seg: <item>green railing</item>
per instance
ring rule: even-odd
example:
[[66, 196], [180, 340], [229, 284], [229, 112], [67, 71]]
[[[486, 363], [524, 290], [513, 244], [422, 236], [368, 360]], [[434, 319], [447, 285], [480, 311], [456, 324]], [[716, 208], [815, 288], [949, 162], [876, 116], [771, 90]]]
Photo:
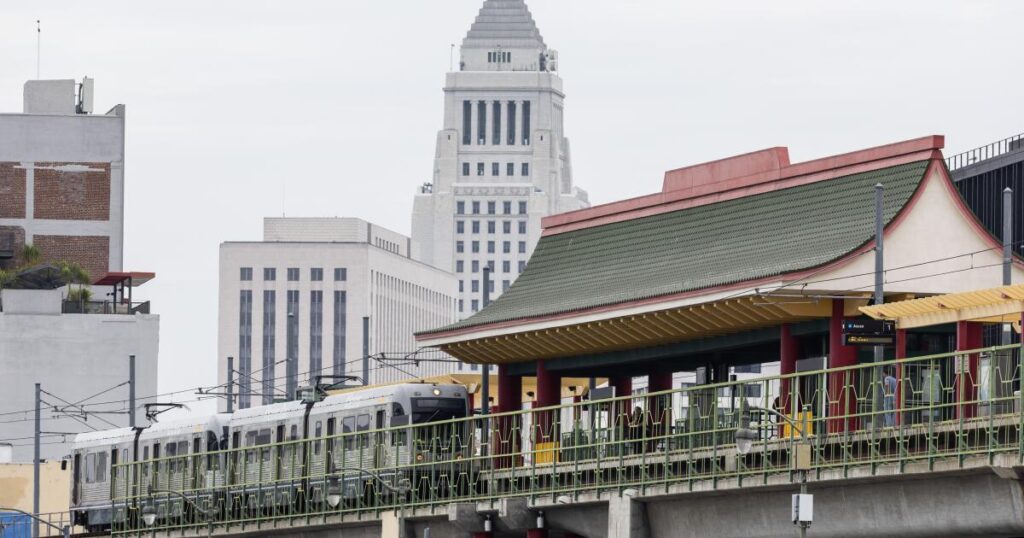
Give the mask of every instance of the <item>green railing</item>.
[[[1011, 453], [1019, 463], [1023, 454], [1019, 346], [1013, 345], [754, 379], [510, 413], [357, 432], [116, 465], [113, 472], [114, 534], [127, 534], [213, 527], [234, 532], [302, 522], [312, 525], [338, 521], [343, 517], [372, 518], [396, 508], [444, 511], [448, 503], [459, 501], [487, 502], [510, 496], [528, 496], [534, 500], [634, 488], [645, 494], [684, 490], [751, 486], [794, 479], [793, 446], [810, 444], [812, 480], [845, 475], [855, 467], [872, 473], [881, 466], [921, 463], [929, 469], [942, 460], [958, 468], [972, 457]], [[755, 431], [757, 439], [748, 454], [736, 451], [735, 434], [739, 426]], [[158, 516], [152, 528], [142, 523], [141, 512], [146, 504], [155, 507]], [[787, 416], [802, 427], [793, 428], [770, 411]], [[181, 496], [149, 491], [180, 491]]]

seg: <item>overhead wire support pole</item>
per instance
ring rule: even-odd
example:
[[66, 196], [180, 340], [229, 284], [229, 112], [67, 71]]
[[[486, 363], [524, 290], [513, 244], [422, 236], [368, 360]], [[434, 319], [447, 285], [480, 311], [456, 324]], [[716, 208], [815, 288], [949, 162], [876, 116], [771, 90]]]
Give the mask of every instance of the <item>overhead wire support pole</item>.
[[[35, 416], [34, 439], [33, 478], [33, 515], [37, 518], [40, 512], [40, 447], [41, 425], [41, 383], [35, 383]], [[34, 518], [32, 538], [39, 538], [39, 525], [38, 520]]]
[[227, 396], [227, 413], [233, 413], [234, 409], [233, 400], [234, 400], [233, 391], [234, 387], [233, 380], [234, 375], [233, 374], [234, 358], [229, 356], [227, 359], [227, 384], [226, 388]]
[[[486, 417], [490, 414], [490, 364], [484, 363], [481, 368], [481, 405], [480, 403], [481, 414], [484, 418], [481, 425], [481, 432], [486, 438], [481, 446], [482, 456], [487, 456], [487, 440], [489, 440], [489, 422]], [[483, 267], [483, 308], [487, 308], [490, 301], [490, 265]]]
[[[1009, 186], [1003, 190], [1003, 228], [1002, 232], [1003, 248], [1003, 260], [1002, 285], [1012, 285], [1012, 256], [1013, 234], [1013, 191]], [[1012, 328], [1011, 324], [1003, 324], [1002, 337], [1002, 345], [1009, 345], [1012, 340]]]
[[[884, 225], [883, 221], [884, 187], [880, 182], [874, 186], [875, 192], [875, 263], [874, 286], [874, 302], [876, 306], [884, 303]], [[873, 376], [873, 394], [871, 422], [874, 429], [880, 429], [881, 425], [880, 415], [883, 405], [883, 377], [881, 367], [876, 367]], [[880, 363], [884, 361], [884, 347], [877, 344], [874, 348], [874, 363]]]
[[136, 364], [135, 355], [129, 355], [129, 426], [132, 428], [136, 427], [136, 375], [135, 368]]

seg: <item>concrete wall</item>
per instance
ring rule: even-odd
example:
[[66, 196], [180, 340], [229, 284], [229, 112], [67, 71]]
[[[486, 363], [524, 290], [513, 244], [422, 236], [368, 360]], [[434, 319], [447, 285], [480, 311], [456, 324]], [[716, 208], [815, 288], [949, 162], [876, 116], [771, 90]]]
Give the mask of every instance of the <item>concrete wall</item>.
[[[0, 425], [0, 439], [12, 439], [15, 462], [31, 462], [33, 429], [34, 383], [39, 382], [44, 390], [69, 402], [74, 402], [128, 381], [128, 355], [136, 355], [137, 397], [156, 396], [159, 328], [159, 315], [100, 315], [96, 314], [24, 315], [0, 312], [0, 405], [4, 423]], [[89, 416], [85, 425], [70, 419], [53, 419], [51, 412], [44, 410], [43, 430], [50, 432], [79, 432], [112, 427], [101, 418], [120, 426], [127, 425], [128, 417], [124, 415]], [[45, 459], [57, 459], [66, 455], [71, 436], [49, 435], [43, 438], [42, 455]], [[125, 411], [129, 406], [119, 401], [127, 398], [129, 389], [125, 385], [90, 401], [114, 403], [93, 407], [109, 411]], [[44, 400], [59, 404], [53, 397], [46, 396]], [[143, 412], [137, 411], [140, 423], [144, 422]]]
[[0, 291], [0, 310], [8, 314], [42, 314], [59, 315], [62, 311], [62, 302], [64, 294], [63, 289], [45, 290], [27, 290], [5, 289]]
[[[32, 513], [33, 507], [33, 465], [29, 463], [0, 464], [0, 507], [18, 509]], [[71, 473], [70, 466], [65, 470], [61, 470], [61, 461], [48, 461], [41, 465], [40, 474], [40, 513], [66, 512], [70, 503], [70, 489]]]

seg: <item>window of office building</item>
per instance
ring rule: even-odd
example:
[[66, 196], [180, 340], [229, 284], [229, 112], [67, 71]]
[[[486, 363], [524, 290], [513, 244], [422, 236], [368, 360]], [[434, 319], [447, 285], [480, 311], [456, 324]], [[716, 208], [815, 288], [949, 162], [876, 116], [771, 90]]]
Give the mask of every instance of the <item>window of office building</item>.
[[523, 139], [523, 145], [530, 145], [531, 127], [531, 101], [524, 101], [522, 109]]
[[323, 268], [310, 268], [310, 281], [323, 281]]
[[487, 202], [488, 214], [492, 215], [496, 213], [496, 202], [494, 201], [489, 201]]
[[323, 292], [319, 290], [314, 290], [310, 292], [310, 332], [309, 355], [309, 368], [310, 376], [320, 375], [322, 369], [323, 331]]
[[347, 281], [347, 268], [334, 268], [334, 280], [337, 282], [343, 281]]
[[504, 221], [503, 224], [503, 233], [507, 234], [511, 233], [511, 221]]
[[495, 233], [496, 228], [496, 224], [495, 221], [488, 221], [487, 223], [487, 227], [488, 233], [492, 234]]
[[464, 241], [457, 241], [456, 244], [456, 252], [459, 253], [463, 253], [464, 251]]
[[501, 122], [501, 104], [499, 100], [492, 103], [493, 118], [492, 135], [492, 145], [500, 145], [502, 141], [501, 139], [502, 135]]
[[512, 205], [511, 201], [504, 201], [503, 204], [503, 213], [507, 215], [507, 214], [511, 214], [512, 210]]
[[495, 253], [495, 241], [488, 241], [487, 245], [487, 249], [488, 253], [492, 254]]
[[524, 261], [519, 261], [518, 264], [518, 273], [522, 273], [525, 270], [526, 266], [526, 262]]
[[520, 221], [518, 224], [518, 233], [521, 234], [526, 234], [526, 230], [527, 224], [525, 221]]
[[250, 384], [252, 372], [251, 362], [252, 358], [252, 290], [241, 290], [240, 295], [239, 342], [239, 363], [238, 368], [240, 375], [238, 379], [239, 383], [239, 408], [248, 408], [251, 404], [250, 396], [251, 390]]
[[487, 124], [486, 121], [487, 114], [485, 101], [479, 101], [477, 109], [478, 118], [477, 125], [478, 129], [477, 131], [478, 145], [485, 145], [486, 141]]
[[480, 223], [481, 222], [473, 220], [475, 221], [472, 221], [472, 233], [475, 234], [479, 234], [480, 232]]
[[458, 289], [460, 293], [463, 293], [465, 288], [464, 283], [466, 281], [462, 280], [459, 280], [459, 282]]
[[465, 214], [465, 202], [463, 201], [458, 201], [456, 204], [456, 208], [457, 214], [461, 215]]
[[460, 312], [464, 312], [464, 301], [461, 299], [459, 299], [458, 302], [458, 311]]
[[527, 202], [525, 201], [520, 201], [518, 204], [518, 210], [519, 214], [527, 214]]
[[253, 269], [250, 267], [241, 267], [240, 270], [240, 281], [251, 281], [253, 277]]
[[500, 164], [495, 162], [496, 163], [492, 163], [492, 176], [496, 176], [495, 177], [499, 176], [500, 172]]
[[456, 233], [461, 234], [465, 233], [464, 232], [464, 222], [460, 220], [461, 221], [456, 221]]
[[481, 162], [477, 162], [477, 176], [484, 176], [485, 165]]
[[263, 273], [263, 277], [265, 281], [276, 281], [276, 268], [264, 268]]
[[479, 309], [479, 301], [475, 299], [474, 298], [471, 302], [473, 312], [477, 312]]
[[529, 176], [529, 163], [522, 163], [521, 168], [521, 176], [525, 177]]
[[479, 261], [475, 260], [474, 259], [471, 263], [472, 272], [474, 273], [478, 273], [479, 271]]
[[299, 268], [287, 268], [287, 281], [300, 281], [300, 272]]
[[503, 241], [503, 253], [507, 253], [505, 254], [511, 253], [511, 242], [509, 241]]
[[511, 262], [507, 260], [506, 260], [502, 262], [502, 271], [505, 273], [510, 273], [511, 271]]
[[480, 251], [480, 242], [478, 241], [472, 241], [471, 244], [471, 252], [474, 253], [479, 253]]
[[470, 101], [466, 100], [463, 104], [462, 141], [463, 145], [470, 145], [472, 137], [472, 105]]
[[480, 281], [475, 279], [471, 281], [471, 292], [476, 293], [480, 291], [480, 285], [479, 287]]
[[513, 163], [507, 163], [506, 168], [506, 175], [509, 176], [513, 176], [515, 172], [515, 164]]
[[510, 281], [508, 280], [503, 280], [502, 283], [502, 292], [507, 291], [510, 287]]
[[266, 405], [273, 403], [275, 375], [274, 369], [276, 340], [275, 334], [276, 322], [276, 292], [272, 290], [264, 290], [263, 297], [262, 367], [261, 372], [262, 385], [261, 389], [262, 403]]
[[526, 253], [526, 242], [524, 241], [519, 241], [518, 244], [518, 252], [521, 253]]
[[464, 261], [460, 260], [456, 260], [456, 272], [459, 273], [463, 273], [464, 271]]
[[509, 119], [507, 129], [507, 140], [508, 145], [516, 145], [516, 102], [510, 100], [507, 104], [507, 116]]
[[339, 376], [345, 375], [346, 365], [346, 335], [347, 295], [345, 291], [334, 291], [333, 326], [333, 375]]
[[469, 176], [470, 174], [470, 163], [466, 162], [462, 163], [462, 175], [465, 176]]
[[475, 215], [480, 213], [480, 202], [478, 201], [473, 201], [472, 204], [472, 213]]
[[299, 306], [299, 291], [295, 290], [288, 290], [286, 297], [286, 311], [287, 315], [286, 324], [286, 375], [285, 390], [286, 394], [293, 396], [297, 393], [298, 361], [298, 330], [300, 317]]

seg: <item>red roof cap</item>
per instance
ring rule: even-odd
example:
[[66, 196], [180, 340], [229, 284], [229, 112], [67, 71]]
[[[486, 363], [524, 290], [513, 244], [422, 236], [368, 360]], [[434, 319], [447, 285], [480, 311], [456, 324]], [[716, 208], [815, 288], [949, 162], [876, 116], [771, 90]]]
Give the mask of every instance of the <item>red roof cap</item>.
[[105, 276], [95, 281], [92, 285], [116, 285], [121, 283], [130, 279], [132, 287], [137, 287], [155, 278], [155, 273], [151, 272], [108, 272]]

